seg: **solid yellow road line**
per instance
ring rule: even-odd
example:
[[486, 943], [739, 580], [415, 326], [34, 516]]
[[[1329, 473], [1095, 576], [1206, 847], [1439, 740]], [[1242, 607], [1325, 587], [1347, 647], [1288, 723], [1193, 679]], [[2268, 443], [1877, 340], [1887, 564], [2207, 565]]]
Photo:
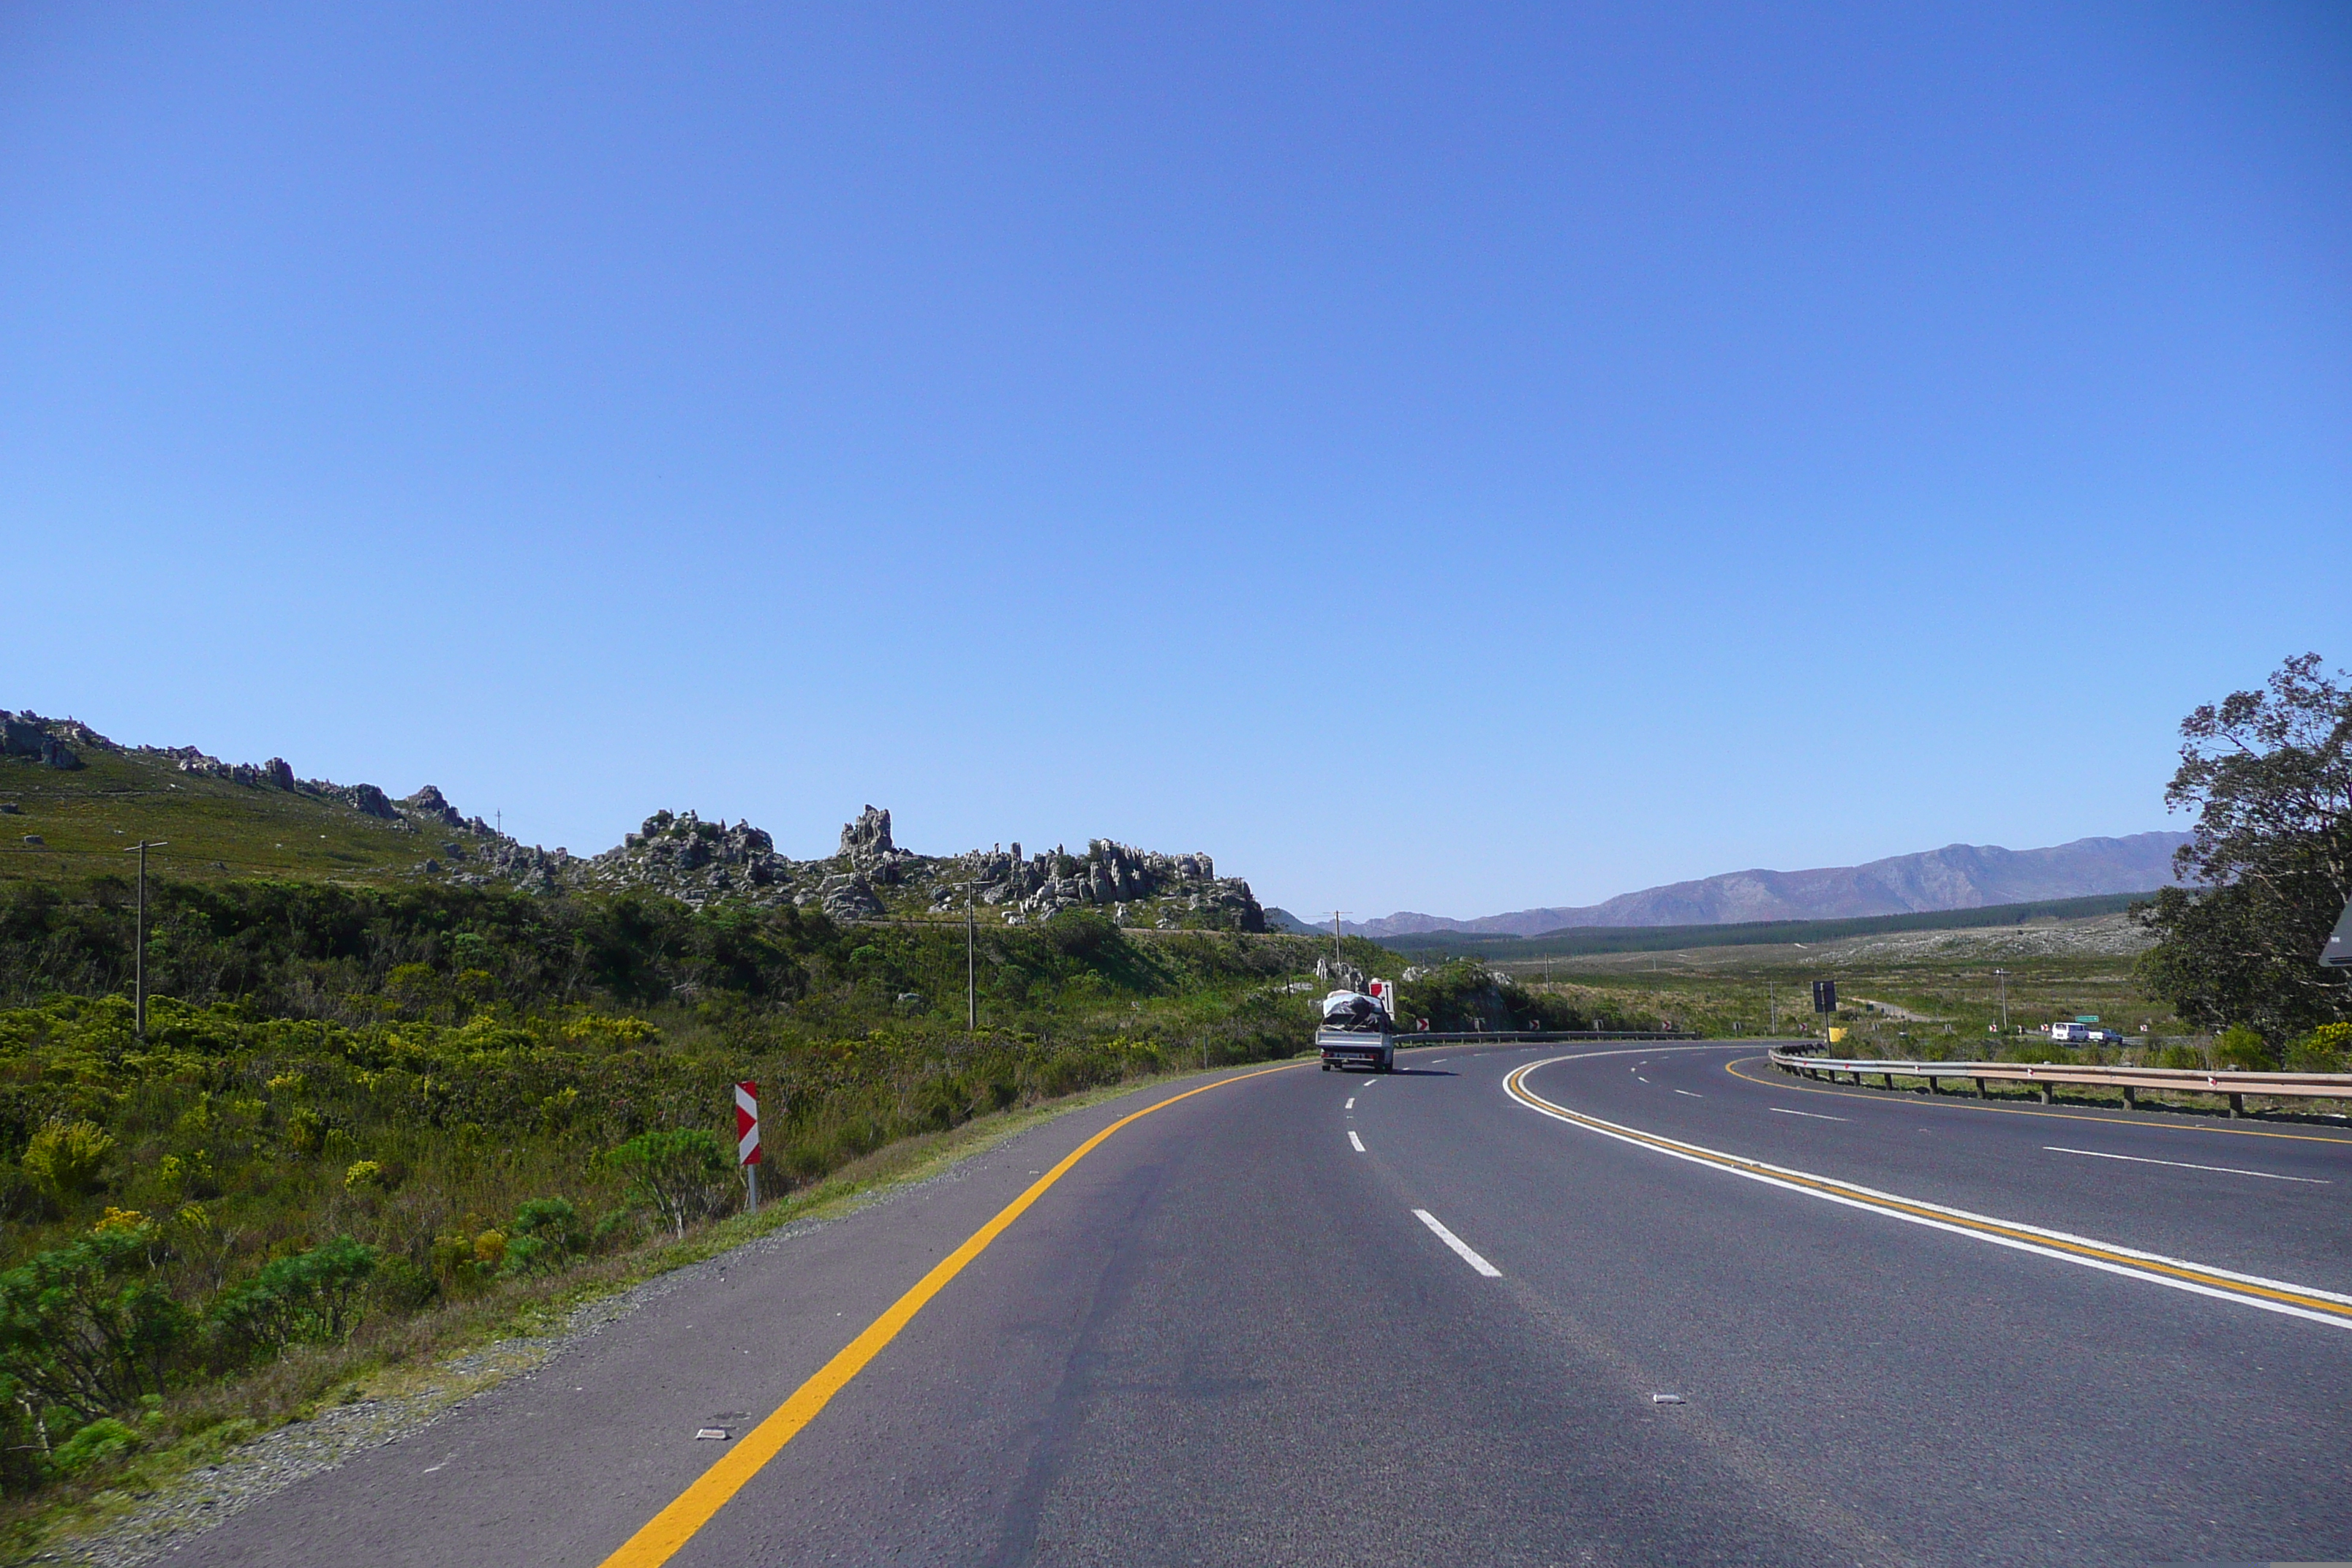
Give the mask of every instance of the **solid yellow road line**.
[[1505, 1089], [1514, 1100], [1551, 1118], [1584, 1127], [1617, 1140], [1780, 1187], [1886, 1215], [2114, 1273], [2336, 1326], [2352, 1328], [2352, 1296], [2227, 1271], [1895, 1194], [1685, 1142], [1577, 1111], [1535, 1093], [1523, 1081], [1531, 1071], [1562, 1058], [1551, 1058], [1520, 1067], [1505, 1079]]
[[[2294, 1133], [2258, 1128], [2166, 1122], [2126, 1110], [2103, 1115], [1982, 1103], [1956, 1093], [1912, 1102], [1920, 1107], [1946, 1110], [1979, 1111], [2087, 1121], [2106, 1125], [2142, 1127], [2185, 1132], [2250, 1136], [2342, 1145], [2352, 1144], [2352, 1138]], [[1742, 1063], [1770, 1059], [1749, 1057], [1725, 1064], [1725, 1070], [1738, 1079], [1759, 1086], [1826, 1095], [1849, 1100], [1874, 1100], [1888, 1091], [1803, 1083], [1796, 1080], [1765, 1079], [1737, 1070]], [[2027, 1080], [2005, 1079], [1997, 1081], [2020, 1082]]]
[[1180, 1093], [1126, 1116], [1093, 1135], [1033, 1184], [919, 1280], [681, 1493], [602, 1563], [601, 1568], [654, 1568], [666, 1563], [811, 1421], [943, 1288], [1078, 1162], [1118, 1131], [1143, 1117], [1200, 1093], [1300, 1065], [1289, 1063], [1222, 1079]]

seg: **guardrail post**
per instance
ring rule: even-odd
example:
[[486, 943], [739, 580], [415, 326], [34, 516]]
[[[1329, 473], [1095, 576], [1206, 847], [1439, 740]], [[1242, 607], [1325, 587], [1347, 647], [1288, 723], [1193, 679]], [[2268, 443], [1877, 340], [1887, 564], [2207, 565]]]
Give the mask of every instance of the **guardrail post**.
[[1938, 1087], [1939, 1079], [1935, 1075], [1931, 1073], [1925, 1076], [1925, 1080], [1927, 1093], [1933, 1098], [1941, 1092]]
[[1893, 1073], [1889, 1070], [1882, 1074], [1885, 1088], [1891, 1091], [1895, 1087]]
[[2229, 1108], [2229, 1116], [2234, 1119], [2244, 1115], [2242, 1093], [2232, 1092], [2228, 1095]]
[[2137, 1109], [2137, 1105], [2136, 1086], [2126, 1084], [2122, 1086], [2123, 1101], [2126, 1109]]
[[1986, 1079], [1980, 1077], [1976, 1077], [1973, 1080], [1976, 1097], [1981, 1100], [1989, 1099], [1989, 1094]]
[[2042, 1103], [2047, 1105], [2054, 1104], [2054, 1086], [2047, 1082], [2040, 1084], [2040, 1096]]

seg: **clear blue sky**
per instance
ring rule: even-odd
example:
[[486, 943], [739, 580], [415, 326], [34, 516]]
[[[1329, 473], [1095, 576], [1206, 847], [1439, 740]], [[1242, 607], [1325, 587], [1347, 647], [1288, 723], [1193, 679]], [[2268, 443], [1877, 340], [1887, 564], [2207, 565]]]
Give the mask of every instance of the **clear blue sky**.
[[1291, 909], [1480, 914], [1740, 868], [1839, 864], [1960, 840], [2020, 847], [2159, 827], [2179, 717], [2308, 647], [2352, 664], [2352, 14], [2343, 6], [822, 6], [31, 5], [0, 10], [0, 705], [79, 715], [108, 733], [407, 791], [428, 780], [530, 840], [599, 850], [658, 806], [751, 818], [806, 856], [870, 800], [921, 850], [1108, 837], [1214, 856]]

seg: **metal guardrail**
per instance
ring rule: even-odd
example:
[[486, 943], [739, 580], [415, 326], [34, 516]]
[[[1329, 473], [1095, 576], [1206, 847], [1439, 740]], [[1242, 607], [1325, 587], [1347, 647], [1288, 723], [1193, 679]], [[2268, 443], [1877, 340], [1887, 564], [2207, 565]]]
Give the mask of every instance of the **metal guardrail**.
[[1401, 1049], [1428, 1045], [1467, 1043], [1539, 1043], [1608, 1040], [1637, 1041], [1691, 1041], [1702, 1037], [1695, 1032], [1685, 1031], [1535, 1030], [1500, 1031], [1433, 1032], [1397, 1031], [1395, 1037]]
[[1972, 1079], [1977, 1098], [1986, 1098], [1988, 1081], [2021, 1082], [2039, 1089], [2042, 1103], [2054, 1103], [2054, 1089], [2062, 1085], [2120, 1087], [2126, 1107], [2137, 1107], [2139, 1089], [2226, 1096], [2232, 1117], [2244, 1114], [2243, 1097], [2352, 1099], [2352, 1073], [2289, 1073], [2098, 1066], [2058, 1063], [1945, 1062], [1833, 1058], [1800, 1049], [1775, 1048], [1769, 1055], [1774, 1065], [1794, 1073], [1834, 1082], [1845, 1072], [1860, 1086], [1867, 1074], [1878, 1076], [1890, 1089], [1896, 1076], [1925, 1079], [1931, 1094], [1940, 1092], [1938, 1079]]

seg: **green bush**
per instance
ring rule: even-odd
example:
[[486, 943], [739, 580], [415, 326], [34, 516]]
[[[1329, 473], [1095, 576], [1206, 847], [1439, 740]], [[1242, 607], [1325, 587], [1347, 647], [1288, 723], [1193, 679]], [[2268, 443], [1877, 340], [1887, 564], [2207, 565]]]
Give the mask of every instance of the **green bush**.
[[299, 1341], [341, 1341], [357, 1325], [362, 1308], [363, 1292], [380, 1260], [375, 1250], [346, 1236], [291, 1257], [270, 1262], [247, 1281], [219, 1293], [208, 1316], [215, 1339], [239, 1360], [276, 1352]]
[[32, 1137], [19, 1163], [24, 1171], [58, 1196], [68, 1199], [92, 1191], [98, 1184], [115, 1141], [102, 1127], [88, 1120], [58, 1121], [45, 1126]]
[[2217, 1067], [2226, 1070], [2249, 1071], [2275, 1071], [2279, 1064], [2277, 1055], [2261, 1035], [2252, 1028], [2242, 1025], [2224, 1030], [2214, 1043], [2213, 1057]]
[[51, 1468], [60, 1475], [71, 1477], [93, 1466], [111, 1462], [136, 1449], [142, 1444], [139, 1432], [115, 1417], [101, 1417], [81, 1427], [55, 1449], [50, 1459]]
[[2195, 1046], [2185, 1042], [2175, 1042], [2162, 1047], [2154, 1065], [2166, 1068], [2200, 1070], [2207, 1067], [2205, 1057]]
[[561, 1197], [530, 1200], [520, 1206], [509, 1230], [503, 1272], [512, 1276], [552, 1272], [587, 1247], [587, 1230], [573, 1204]]
[[156, 1227], [146, 1225], [96, 1232], [62, 1247], [46, 1251], [0, 1276], [0, 1370], [37, 1404], [65, 1408], [86, 1420], [131, 1408], [144, 1395], [162, 1392], [167, 1374], [190, 1346], [194, 1319], [154, 1278], [150, 1249], [157, 1241]]

